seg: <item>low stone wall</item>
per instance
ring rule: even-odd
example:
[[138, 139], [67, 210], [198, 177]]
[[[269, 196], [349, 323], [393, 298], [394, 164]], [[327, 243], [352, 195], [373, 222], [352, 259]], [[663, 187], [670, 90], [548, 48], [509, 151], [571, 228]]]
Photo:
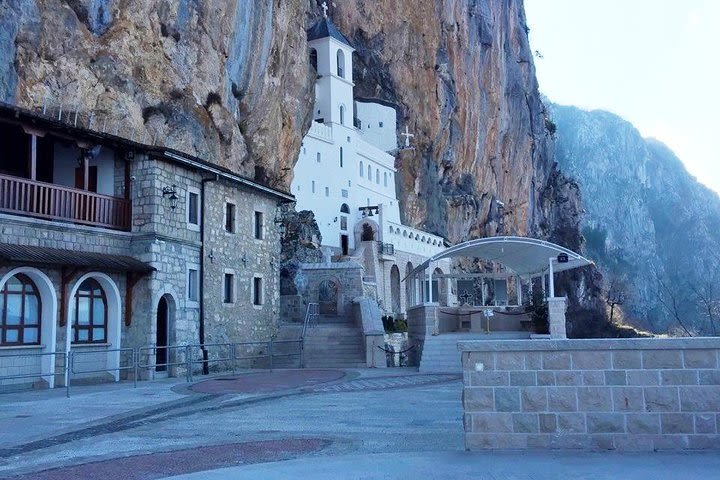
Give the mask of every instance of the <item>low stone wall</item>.
[[409, 342], [415, 347], [408, 359], [410, 365], [419, 365], [424, 346], [425, 338], [433, 333], [433, 329], [436, 322], [439, 307], [435, 304], [428, 304], [409, 307], [407, 311], [407, 319]]
[[466, 450], [515, 448], [653, 450], [720, 449], [720, 372], [718, 365], [720, 338], [676, 339], [523, 340], [513, 341], [475, 341], [459, 342], [464, 372], [463, 406]]

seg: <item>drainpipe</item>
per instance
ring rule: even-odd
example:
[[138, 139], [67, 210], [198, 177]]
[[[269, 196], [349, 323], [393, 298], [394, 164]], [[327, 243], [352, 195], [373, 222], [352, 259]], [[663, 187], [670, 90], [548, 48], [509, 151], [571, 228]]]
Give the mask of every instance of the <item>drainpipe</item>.
[[200, 232], [201, 242], [199, 282], [199, 341], [201, 348], [203, 359], [203, 375], [209, 375], [208, 352], [205, 346], [205, 333], [204, 302], [205, 264], [205, 220], [206, 190], [206, 183], [217, 181], [219, 178], [217, 174], [214, 178], [203, 178], [201, 181], [201, 211]]

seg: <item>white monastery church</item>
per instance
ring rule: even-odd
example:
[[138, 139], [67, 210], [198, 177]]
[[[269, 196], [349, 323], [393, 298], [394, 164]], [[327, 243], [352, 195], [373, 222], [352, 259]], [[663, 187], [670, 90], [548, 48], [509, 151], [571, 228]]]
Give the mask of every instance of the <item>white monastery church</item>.
[[[400, 280], [417, 265], [445, 248], [445, 240], [441, 237], [402, 224], [396, 190], [395, 153], [398, 149], [396, 110], [383, 104], [355, 99], [353, 89], [353, 46], [326, 15], [308, 31], [310, 61], [317, 72], [315, 88], [314, 120], [303, 141], [290, 190], [297, 200], [297, 210], [313, 210], [322, 236], [322, 248], [338, 263], [355, 259], [364, 267], [363, 281], [377, 284], [378, 297], [387, 313], [405, 312], [407, 293], [400, 288]], [[443, 286], [435, 286], [437, 300], [448, 290]], [[410, 135], [406, 126], [404, 148], [410, 148]]]

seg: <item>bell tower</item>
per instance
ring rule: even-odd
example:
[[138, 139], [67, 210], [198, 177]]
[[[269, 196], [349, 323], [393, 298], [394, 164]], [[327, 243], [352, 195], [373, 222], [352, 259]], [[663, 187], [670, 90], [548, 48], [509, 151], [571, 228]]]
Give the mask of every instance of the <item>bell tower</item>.
[[307, 36], [311, 61], [316, 68], [318, 76], [315, 87], [315, 96], [314, 119], [353, 128], [354, 107], [353, 102], [352, 61], [352, 54], [354, 50], [350, 43], [327, 16], [327, 4], [323, 3], [323, 18], [307, 31]]

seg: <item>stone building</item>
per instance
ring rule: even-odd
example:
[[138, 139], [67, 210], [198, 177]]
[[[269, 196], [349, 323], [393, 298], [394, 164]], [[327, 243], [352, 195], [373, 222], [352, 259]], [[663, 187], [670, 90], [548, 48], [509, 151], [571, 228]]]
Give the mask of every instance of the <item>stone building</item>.
[[[64, 353], [73, 352], [75, 369], [89, 376], [117, 380], [125, 373], [117, 368], [128, 363], [129, 348], [186, 344], [200, 345], [219, 342], [265, 340], [276, 332], [279, 312], [278, 271], [279, 230], [274, 220], [279, 205], [295, 200], [292, 196], [180, 152], [137, 143], [123, 138], [72, 126], [14, 107], [0, 104], [0, 282], [0, 376], [39, 375], [34, 379], [14, 379], [0, 383], [26, 383], [36, 380], [50, 387], [65, 382]], [[146, 350], [144, 375], [163, 375], [175, 352], [171, 349]]]
[[[400, 280], [417, 265], [445, 248], [446, 241], [441, 237], [403, 224], [396, 189], [395, 155], [400, 148], [411, 148], [409, 140], [412, 136], [406, 129], [405, 147], [398, 147], [396, 109], [392, 106], [355, 97], [353, 90], [353, 46], [328, 17], [324, 16], [307, 33], [310, 61], [317, 74], [315, 89], [314, 119], [305, 138], [295, 167], [291, 190], [297, 199], [297, 210], [310, 210], [314, 213], [322, 238], [322, 247], [340, 270], [334, 275], [330, 266], [320, 269], [310, 266], [304, 266], [306, 275], [317, 277], [319, 271], [326, 272], [325, 288], [307, 290], [307, 300], [320, 303], [321, 311], [325, 305], [325, 313], [332, 314], [347, 310], [351, 296], [332, 278], [348, 276], [348, 270], [342, 263], [353, 262], [361, 266], [357, 271], [366, 287], [364, 291], [378, 300], [385, 312], [399, 314], [406, 311], [408, 295]], [[446, 304], [448, 288], [441, 286], [438, 298]], [[345, 304], [336, 308], [331, 305], [342, 296]], [[449, 262], [437, 266], [444, 273], [448, 272]]]

